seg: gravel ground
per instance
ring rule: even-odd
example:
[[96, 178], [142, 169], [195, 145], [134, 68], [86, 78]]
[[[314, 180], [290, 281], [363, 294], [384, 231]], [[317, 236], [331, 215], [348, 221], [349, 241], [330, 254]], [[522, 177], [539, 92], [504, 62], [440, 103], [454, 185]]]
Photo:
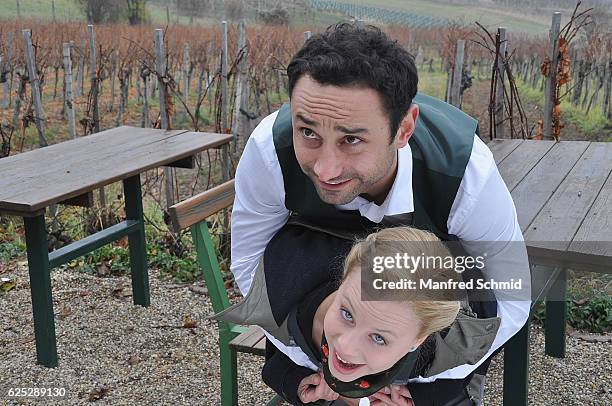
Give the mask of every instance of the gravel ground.
[[[16, 282], [16, 287], [0, 296], [0, 404], [81, 404], [94, 401], [98, 404], [129, 405], [189, 404], [206, 405], [219, 405], [219, 372], [216, 325], [204, 318], [213, 312], [208, 297], [191, 290], [190, 286], [160, 281], [156, 270], [151, 270], [151, 306], [147, 308], [132, 305], [130, 277], [99, 278], [72, 270], [59, 270], [52, 273], [53, 296], [58, 342], [59, 367], [50, 369], [35, 365], [35, 349], [30, 294], [27, 270], [21, 265], [21, 269], [1, 275]], [[612, 343], [591, 343], [568, 337], [567, 359], [556, 359], [543, 355], [544, 341], [541, 329], [533, 326], [530, 378], [530, 405], [612, 405]], [[260, 381], [261, 357], [239, 354], [239, 405], [263, 405], [274, 393]], [[10, 387], [66, 388], [66, 398], [18, 399], [7, 397]], [[494, 360], [487, 378], [486, 405], [501, 405], [501, 356]]]

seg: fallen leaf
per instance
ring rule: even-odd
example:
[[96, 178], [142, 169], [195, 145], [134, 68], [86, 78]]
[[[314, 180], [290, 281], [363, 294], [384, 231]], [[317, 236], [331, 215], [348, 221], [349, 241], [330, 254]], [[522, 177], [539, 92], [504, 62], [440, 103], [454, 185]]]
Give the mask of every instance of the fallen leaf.
[[66, 305], [61, 308], [57, 315], [59, 319], [64, 319], [73, 313], [73, 310], [67, 305]]
[[191, 291], [194, 293], [202, 295], [206, 295], [208, 294], [208, 290], [206, 287], [196, 286], [190, 286], [189, 289]]
[[113, 297], [121, 299], [132, 295], [129, 290], [125, 290], [125, 286], [123, 285], [118, 285], [118, 286], [114, 288], [111, 292], [111, 293]]
[[101, 399], [109, 392], [109, 388], [103, 385], [98, 385], [89, 393], [88, 400], [90, 402], [96, 401]]
[[15, 282], [8, 278], [3, 277], [1, 278], [0, 279], [0, 290], [4, 292], [7, 292], [15, 288], [16, 284]]
[[101, 263], [96, 266], [96, 274], [98, 277], [102, 277], [106, 276], [110, 274], [110, 271], [108, 267], [105, 263]]
[[140, 358], [136, 355], [133, 355], [129, 357], [127, 362], [130, 366], [134, 366], [141, 362]]
[[197, 327], [197, 322], [194, 320], [188, 315], [185, 315], [183, 319], [183, 327], [192, 329]]
[[117, 244], [123, 248], [127, 248], [129, 245], [128, 239], [127, 236], [122, 238], [117, 241]]

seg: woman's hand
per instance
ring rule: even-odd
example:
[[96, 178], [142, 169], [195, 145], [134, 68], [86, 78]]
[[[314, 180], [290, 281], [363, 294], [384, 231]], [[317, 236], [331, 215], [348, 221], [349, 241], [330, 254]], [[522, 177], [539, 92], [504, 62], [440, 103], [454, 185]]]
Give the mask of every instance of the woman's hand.
[[369, 397], [370, 401], [370, 406], [414, 406], [410, 393], [405, 385], [389, 385]]
[[330, 388], [329, 387], [326, 382], [321, 371], [317, 372], [304, 378], [300, 383], [298, 387], [298, 397], [302, 403], [310, 403], [322, 399], [331, 401], [337, 399], [339, 395]]

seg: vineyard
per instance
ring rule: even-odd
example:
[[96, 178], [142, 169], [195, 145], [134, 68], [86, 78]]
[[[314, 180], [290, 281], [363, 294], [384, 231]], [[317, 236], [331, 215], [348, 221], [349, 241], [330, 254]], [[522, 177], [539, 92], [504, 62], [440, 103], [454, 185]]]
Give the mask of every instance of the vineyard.
[[[287, 80], [285, 69], [292, 56], [311, 33], [324, 28], [223, 23], [207, 26], [171, 24], [157, 31], [153, 26], [103, 25], [90, 26], [79, 22], [18, 21], [4, 21], [0, 27], [0, 158], [122, 125], [230, 133], [235, 137], [228, 155], [218, 149], [200, 156], [197, 172], [174, 169], [169, 173], [153, 171], [144, 177], [144, 191], [151, 206], [149, 213], [150, 229], [172, 254], [184, 255], [181, 239], [169, 231], [161, 215], [169, 205], [215, 185], [232, 176], [242, 148], [255, 125], [287, 100]], [[477, 27], [405, 14], [384, 12], [379, 8], [348, 6], [332, 1], [314, 0], [312, 5], [339, 13], [386, 22], [385, 30], [414, 55], [419, 71], [421, 91], [450, 101], [481, 120], [481, 136], [486, 139], [503, 133], [505, 137], [543, 138], [543, 120], [550, 38], [509, 33], [504, 41], [505, 55], [499, 59], [494, 39]], [[596, 26], [587, 15], [563, 50], [563, 81], [559, 81], [554, 120], [556, 131], [554, 138], [610, 140], [612, 69], [612, 34]], [[66, 207], [53, 215], [54, 247], [114, 223], [121, 217], [121, 193], [118, 185], [99, 196], [98, 209], [92, 212]], [[494, 118], [493, 80], [506, 103], [501, 105], [501, 116]], [[1, 222], [5, 233], [16, 228], [5, 217]], [[492, 66], [501, 66], [506, 74], [496, 80]], [[457, 72], [458, 42], [462, 44], [460, 68]]]

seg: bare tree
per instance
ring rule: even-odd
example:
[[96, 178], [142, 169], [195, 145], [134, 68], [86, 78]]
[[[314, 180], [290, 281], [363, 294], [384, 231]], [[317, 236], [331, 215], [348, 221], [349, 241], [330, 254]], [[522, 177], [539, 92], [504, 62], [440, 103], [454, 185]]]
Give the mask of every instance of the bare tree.
[[126, 0], [128, 20], [131, 25], [138, 25], [146, 22], [146, 4], [147, 0]]
[[122, 0], [75, 0], [81, 7], [90, 23], [95, 24], [106, 22], [118, 22], [125, 8]]

